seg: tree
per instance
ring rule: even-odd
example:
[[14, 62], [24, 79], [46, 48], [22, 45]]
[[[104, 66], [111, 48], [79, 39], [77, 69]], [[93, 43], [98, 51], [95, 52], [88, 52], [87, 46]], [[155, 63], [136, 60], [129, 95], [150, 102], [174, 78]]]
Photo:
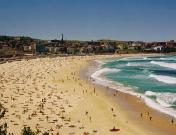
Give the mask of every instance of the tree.
[[[37, 134], [41, 133], [41, 131], [37, 129], [37, 131], [36, 132], [32, 131], [30, 127], [24, 127], [24, 129], [22, 131], [22, 135], [39, 135]], [[48, 132], [44, 132], [43, 135], [49, 135], [49, 133]], [[1, 135], [1, 134], [0, 133], [0, 135]]]
[[30, 127], [24, 127], [24, 129], [22, 131], [22, 135], [35, 135], [35, 134], [31, 129]]
[[[3, 123], [1, 126], [0, 124], [0, 135], [7, 135], [7, 123]], [[1, 117], [2, 119], [5, 115], [6, 110], [0, 103], [0, 123], [1, 125]]]
[[43, 135], [49, 135], [49, 133], [48, 132], [44, 132]]
[[7, 41], [8, 41], [12, 39], [12, 37], [8, 36], [0, 36], [0, 41], [4, 41], [2, 42]]

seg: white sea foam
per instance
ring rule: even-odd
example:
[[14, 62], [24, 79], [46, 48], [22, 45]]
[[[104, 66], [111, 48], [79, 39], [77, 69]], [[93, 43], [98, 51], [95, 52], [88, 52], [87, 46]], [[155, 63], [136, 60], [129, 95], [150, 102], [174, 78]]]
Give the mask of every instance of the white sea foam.
[[160, 75], [150, 74], [149, 77], [154, 78], [159, 81], [162, 82], [169, 84], [176, 84], [176, 78], [168, 76]]
[[140, 66], [142, 64], [136, 63], [131, 63], [129, 62], [125, 65], [128, 66]]
[[162, 60], [176, 60], [176, 57], [171, 57], [169, 58], [159, 58]]
[[144, 56], [143, 60], [147, 60], [149, 58], [145, 57]]
[[117, 69], [105, 68], [101, 68], [103, 69], [100, 69], [95, 72], [91, 75], [91, 79], [92, 78], [97, 82], [101, 84], [102, 83], [107, 84], [107, 80], [106, 80], [101, 77], [100, 76], [105, 73], [110, 72], [118, 72], [121, 70]]
[[97, 63], [102, 65], [106, 63], [104, 62], [99, 60], [95, 60], [96, 63], [97, 61]]
[[162, 92], [163, 93], [159, 92], [146, 91], [145, 94], [147, 96], [156, 96], [156, 101], [161, 105], [165, 107], [171, 107], [176, 101], [176, 93]]
[[156, 93], [151, 91], [147, 91], [146, 90], [145, 95], [150, 96], [156, 96]]
[[172, 116], [176, 118], [176, 111], [174, 109], [164, 106], [166, 104], [162, 105], [164, 104], [160, 104], [161, 102], [160, 103], [156, 102], [153, 100], [149, 98], [144, 96], [145, 97], [141, 97], [145, 99], [144, 100], [146, 104], [154, 109], [166, 114]]
[[152, 64], [155, 64], [160, 66], [169, 68], [176, 69], [176, 63], [169, 63], [163, 62], [151, 61]]
[[104, 73], [107, 72], [119, 72], [121, 70], [117, 69], [115, 69], [111, 68], [113, 69], [109, 68], [103, 68], [99, 70], [98, 70], [90, 76], [94, 78], [98, 76], [99, 76]]
[[156, 101], [161, 105], [164, 107], [171, 107], [172, 105], [167, 103], [161, 99], [160, 98], [156, 98]]
[[126, 58], [122, 58], [115, 61], [128, 61], [141, 60], [141, 58], [129, 57], [124, 57]]

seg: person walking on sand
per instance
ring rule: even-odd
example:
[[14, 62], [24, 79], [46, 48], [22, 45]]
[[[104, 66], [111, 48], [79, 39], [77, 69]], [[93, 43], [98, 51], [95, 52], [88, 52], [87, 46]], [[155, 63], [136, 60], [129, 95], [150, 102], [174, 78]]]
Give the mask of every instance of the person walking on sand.
[[90, 122], [92, 121], [91, 115], [89, 118]]
[[152, 117], [149, 118], [151, 122], [152, 118]]
[[172, 118], [171, 122], [173, 125], [174, 121], [173, 118]]
[[112, 107], [111, 109], [112, 113], [114, 110]]
[[86, 111], [85, 115], [88, 115], [88, 111]]
[[141, 117], [142, 119], [143, 115], [141, 112]]

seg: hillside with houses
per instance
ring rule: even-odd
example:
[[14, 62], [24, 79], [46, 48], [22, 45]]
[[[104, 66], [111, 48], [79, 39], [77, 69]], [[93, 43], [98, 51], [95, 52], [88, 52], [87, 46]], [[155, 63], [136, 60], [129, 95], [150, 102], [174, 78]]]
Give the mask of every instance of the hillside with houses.
[[104, 40], [89, 41], [69, 40], [65, 40], [64, 41], [63, 36], [61, 40], [54, 39], [56, 40], [44, 40], [36, 39], [29, 37], [20, 37], [4, 36], [0, 36], [0, 57], [9, 57], [16, 56], [31, 55], [46, 54], [50, 54], [71, 55], [82, 55], [103, 54], [112, 54], [117, 53], [121, 54], [128, 53], [166, 53], [175, 52], [176, 50], [176, 42], [173, 40], [168, 41], [164, 42], [154, 42], [132, 41], [126, 41], [112, 40], [108, 40], [102, 39]]

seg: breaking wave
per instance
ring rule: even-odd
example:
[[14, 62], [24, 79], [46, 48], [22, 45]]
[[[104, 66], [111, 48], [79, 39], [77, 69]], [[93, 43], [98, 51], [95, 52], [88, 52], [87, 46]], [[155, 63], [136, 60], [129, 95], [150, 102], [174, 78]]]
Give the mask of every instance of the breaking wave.
[[163, 82], [169, 84], [176, 84], [176, 78], [174, 77], [166, 76], [162, 75], [158, 75], [150, 74], [149, 77], [154, 78], [158, 81]]
[[129, 62], [125, 65], [128, 66], [140, 66], [142, 64], [136, 63], [131, 63]]
[[172, 107], [173, 105], [176, 101], [176, 93], [162, 92], [163, 93], [159, 92], [146, 91], [145, 94], [147, 96], [155, 96], [156, 97], [156, 101], [161, 105], [165, 107]]
[[160, 66], [163, 67], [169, 68], [176, 69], [176, 63], [169, 63], [163, 62], [151, 61], [152, 64], [155, 64]]
[[107, 83], [107, 81], [106, 81], [103, 79], [102, 79], [101, 75], [108, 72], [118, 72], [121, 70], [117, 69], [107, 68], [103, 68], [101, 69], [100, 69], [95, 72], [91, 75], [91, 78], [95, 80], [96, 82], [101, 83]]

